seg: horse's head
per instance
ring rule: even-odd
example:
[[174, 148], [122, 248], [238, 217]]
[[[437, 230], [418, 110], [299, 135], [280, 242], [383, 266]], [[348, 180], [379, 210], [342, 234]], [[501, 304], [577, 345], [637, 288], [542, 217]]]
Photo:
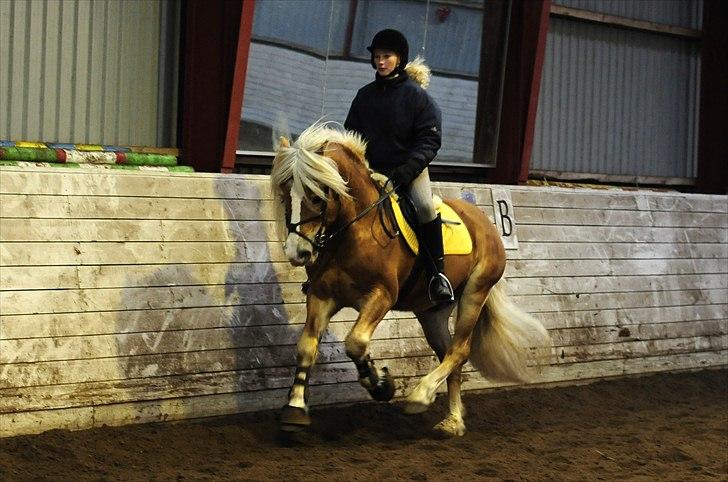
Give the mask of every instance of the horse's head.
[[349, 198], [347, 182], [343, 179], [336, 161], [326, 155], [326, 147], [330, 141], [337, 139], [338, 132], [321, 124], [316, 124], [303, 132], [293, 145], [286, 139], [282, 137], [273, 164], [271, 174], [272, 189], [278, 201], [277, 219], [285, 240], [285, 252], [288, 259], [293, 265], [299, 266], [312, 264], [339, 216], [341, 200]]

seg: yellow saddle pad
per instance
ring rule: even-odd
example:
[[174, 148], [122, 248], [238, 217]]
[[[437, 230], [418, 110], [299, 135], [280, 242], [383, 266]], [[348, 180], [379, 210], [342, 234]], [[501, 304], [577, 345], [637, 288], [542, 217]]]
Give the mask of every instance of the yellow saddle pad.
[[[443, 221], [442, 229], [443, 233], [444, 254], [449, 255], [470, 254], [472, 251], [472, 241], [468, 231], [458, 214], [449, 206], [436, 196], [435, 199], [436, 212], [440, 213]], [[397, 196], [391, 196], [391, 202], [396, 221], [399, 229], [411, 250], [417, 255], [419, 247], [415, 232], [405, 220], [400, 207]], [[447, 222], [455, 222], [459, 224], [450, 224]]]

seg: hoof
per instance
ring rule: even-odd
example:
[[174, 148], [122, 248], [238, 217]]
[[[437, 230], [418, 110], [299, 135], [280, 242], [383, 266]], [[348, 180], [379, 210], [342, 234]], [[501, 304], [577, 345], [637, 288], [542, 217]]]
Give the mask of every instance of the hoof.
[[465, 435], [465, 427], [464, 423], [454, 420], [450, 418], [446, 418], [432, 428], [439, 434], [446, 437], [459, 437]]
[[305, 429], [311, 425], [311, 419], [307, 412], [303, 408], [287, 405], [282, 408], [280, 419], [280, 427], [283, 432], [299, 432]]
[[373, 387], [369, 389], [369, 393], [374, 400], [381, 401], [390, 401], [394, 397], [395, 391], [394, 383], [386, 367], [382, 368], [383, 375], [379, 379], [377, 384]]
[[429, 408], [429, 404], [418, 402], [407, 402], [404, 408], [404, 413], [412, 415], [413, 414], [417, 414], [425, 412]]
[[404, 412], [407, 414], [417, 414], [426, 411], [436, 398], [434, 393], [430, 396], [427, 395], [425, 390], [419, 386], [407, 397]]

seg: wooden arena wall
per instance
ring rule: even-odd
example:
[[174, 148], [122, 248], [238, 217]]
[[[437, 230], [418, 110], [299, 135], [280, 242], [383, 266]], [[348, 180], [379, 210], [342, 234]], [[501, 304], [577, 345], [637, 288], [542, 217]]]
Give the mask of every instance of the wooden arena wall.
[[[293, 376], [295, 346], [304, 315], [303, 272], [286, 264], [272, 221], [273, 205], [265, 176], [52, 170], [0, 169], [0, 436], [12, 436], [59, 428], [70, 429], [180, 419], [282, 407]], [[727, 365], [728, 281], [727, 197], [660, 192], [492, 186], [439, 183], [435, 188], [441, 195], [471, 199], [492, 217], [495, 192], [497, 212], [506, 214], [505, 229], [514, 223], [508, 267], [509, 289], [518, 304], [542, 320], [554, 338], [553, 358], [542, 370], [542, 383], [566, 383], [651, 372]], [[399, 397], [436, 362], [411, 313], [393, 312], [381, 323], [372, 346], [373, 357], [397, 376]], [[313, 404], [367, 400], [341, 342], [356, 317], [352, 309], [335, 316], [321, 346], [311, 392]], [[465, 373], [466, 389], [496, 388], [468, 368]]]

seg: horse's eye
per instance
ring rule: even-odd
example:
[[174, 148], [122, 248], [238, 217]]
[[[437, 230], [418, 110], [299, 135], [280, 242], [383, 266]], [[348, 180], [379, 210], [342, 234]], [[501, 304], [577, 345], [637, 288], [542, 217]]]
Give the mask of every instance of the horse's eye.
[[318, 208], [322, 205], [323, 201], [322, 199], [318, 197], [313, 196], [310, 198], [306, 198], [306, 203], [312, 208]]

